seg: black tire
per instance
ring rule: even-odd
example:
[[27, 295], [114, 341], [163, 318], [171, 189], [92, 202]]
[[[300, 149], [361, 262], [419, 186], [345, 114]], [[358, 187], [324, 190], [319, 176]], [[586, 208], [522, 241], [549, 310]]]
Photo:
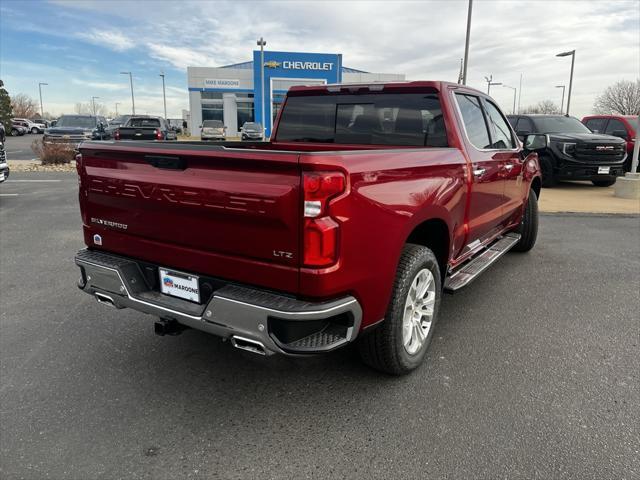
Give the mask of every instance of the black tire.
[[592, 180], [593, 185], [597, 187], [607, 187], [611, 186], [615, 184], [617, 179], [613, 178], [614, 179], [602, 180]]
[[[383, 322], [372, 331], [363, 335], [357, 342], [360, 355], [364, 363], [377, 370], [393, 375], [402, 375], [410, 372], [422, 364], [432, 338], [437, 319], [442, 293], [440, 270], [436, 257], [431, 250], [423, 246], [408, 243], [404, 248], [398, 266], [391, 299]], [[435, 284], [435, 301], [431, 327], [420, 349], [413, 355], [409, 354], [403, 344], [403, 317], [406, 300], [413, 281], [422, 269], [428, 269], [433, 276]]]
[[553, 165], [550, 159], [546, 156], [540, 156], [539, 159], [541, 169], [542, 177], [542, 187], [547, 188], [551, 188], [557, 185], [557, 180], [554, 175], [553, 170]]
[[512, 250], [518, 252], [526, 252], [532, 249], [536, 242], [538, 230], [538, 211], [537, 196], [534, 190], [530, 190], [529, 195], [522, 220], [515, 232], [520, 234], [521, 238]]
[[39, 130], [35, 127], [34, 126], [31, 130], [31, 133], [34, 134], [38, 134], [39, 132]]
[[19, 135], [19, 131], [16, 129], [11, 129], [10, 134], [11, 132], [11, 136], [17, 136]]

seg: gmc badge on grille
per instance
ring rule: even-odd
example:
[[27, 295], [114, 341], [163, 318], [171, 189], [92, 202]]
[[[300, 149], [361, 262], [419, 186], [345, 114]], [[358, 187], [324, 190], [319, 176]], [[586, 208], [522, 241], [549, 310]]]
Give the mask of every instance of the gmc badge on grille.
[[600, 151], [607, 150], [613, 150], [614, 148], [614, 146], [596, 146], [596, 150]]

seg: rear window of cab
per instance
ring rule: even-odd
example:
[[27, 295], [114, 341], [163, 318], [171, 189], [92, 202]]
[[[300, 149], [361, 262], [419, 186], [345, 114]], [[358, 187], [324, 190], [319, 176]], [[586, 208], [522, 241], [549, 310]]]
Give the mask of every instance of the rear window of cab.
[[292, 96], [288, 98], [282, 112], [276, 134], [278, 142], [307, 142], [341, 144], [448, 147], [443, 115], [438, 95], [434, 93], [370, 93], [364, 94], [319, 95]]

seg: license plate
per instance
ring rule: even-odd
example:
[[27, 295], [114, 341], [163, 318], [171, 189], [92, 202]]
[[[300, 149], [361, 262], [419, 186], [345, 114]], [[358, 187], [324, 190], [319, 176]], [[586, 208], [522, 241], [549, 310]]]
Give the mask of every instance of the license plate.
[[199, 303], [200, 301], [199, 284], [199, 280], [197, 276], [171, 270], [159, 268], [161, 292], [164, 294], [180, 298]]
[[598, 174], [609, 174], [610, 172], [610, 167], [605, 167], [601, 166], [599, 167], [598, 168]]

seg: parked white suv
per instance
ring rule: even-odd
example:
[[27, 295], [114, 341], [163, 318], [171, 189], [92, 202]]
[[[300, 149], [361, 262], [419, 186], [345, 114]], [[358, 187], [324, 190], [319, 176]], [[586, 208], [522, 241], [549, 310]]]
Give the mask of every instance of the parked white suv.
[[44, 125], [37, 124], [28, 119], [22, 118], [13, 118], [13, 122], [22, 126], [26, 128], [28, 133], [36, 134], [40, 133], [44, 133]]

